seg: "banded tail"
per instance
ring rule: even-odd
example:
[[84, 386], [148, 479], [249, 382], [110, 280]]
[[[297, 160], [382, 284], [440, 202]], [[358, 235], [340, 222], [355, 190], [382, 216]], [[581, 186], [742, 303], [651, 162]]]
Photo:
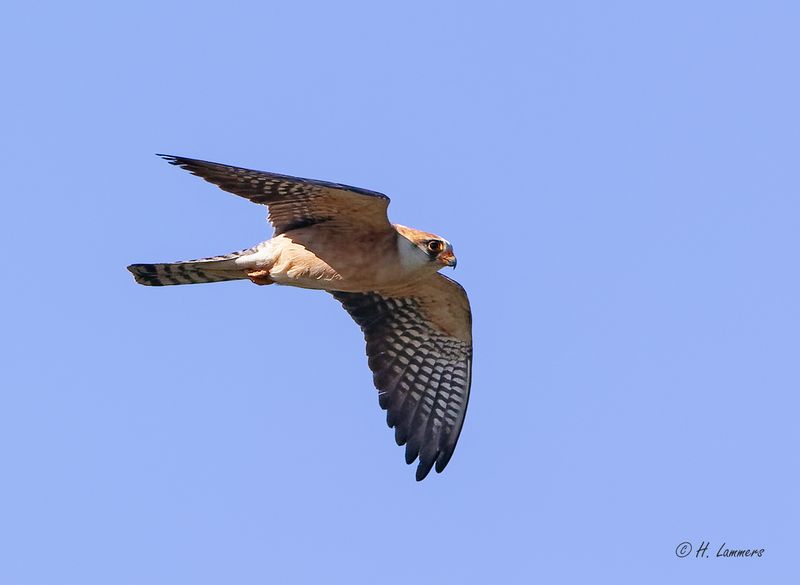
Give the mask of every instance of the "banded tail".
[[217, 282], [234, 280], [247, 279], [246, 267], [240, 265], [235, 261], [256, 251], [257, 247], [225, 255], [186, 261], [170, 263], [146, 264], [134, 264], [127, 267], [134, 277], [137, 283], [148, 286], [163, 286]]

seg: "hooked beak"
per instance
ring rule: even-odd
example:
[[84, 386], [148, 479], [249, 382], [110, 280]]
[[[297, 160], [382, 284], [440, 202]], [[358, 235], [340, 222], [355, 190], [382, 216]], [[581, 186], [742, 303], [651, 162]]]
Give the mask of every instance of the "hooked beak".
[[440, 260], [443, 265], [451, 267], [455, 269], [457, 264], [457, 259], [453, 253], [453, 252], [448, 250], [444, 252], [440, 255]]

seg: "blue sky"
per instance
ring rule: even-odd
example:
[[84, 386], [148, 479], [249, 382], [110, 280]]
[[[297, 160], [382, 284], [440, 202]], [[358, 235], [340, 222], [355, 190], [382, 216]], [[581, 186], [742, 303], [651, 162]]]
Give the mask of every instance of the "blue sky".
[[[0, 24], [4, 87], [0, 95], [5, 203], [0, 240], [7, 254], [3, 279], [2, 391], [0, 395], [0, 583], [12, 585], [231, 583], [767, 583], [797, 579], [799, 326], [800, 154], [799, 12], [794, 2], [690, 2], [428, 3], [145, 3], [11, 3]], [[358, 328], [327, 294], [241, 282], [154, 290], [134, 285], [125, 265], [214, 255], [247, 247], [269, 236], [262, 209], [216, 189], [154, 157], [158, 151], [357, 185], [389, 194], [391, 220], [438, 233], [452, 241], [460, 262], [454, 276], [469, 291], [474, 313], [475, 359], [471, 405], [458, 450], [446, 471], [417, 484], [379, 410]], [[713, 556], [723, 542], [730, 548], [765, 548], [762, 558], [724, 559]], [[706, 541], [712, 558], [676, 557], [676, 546]]]

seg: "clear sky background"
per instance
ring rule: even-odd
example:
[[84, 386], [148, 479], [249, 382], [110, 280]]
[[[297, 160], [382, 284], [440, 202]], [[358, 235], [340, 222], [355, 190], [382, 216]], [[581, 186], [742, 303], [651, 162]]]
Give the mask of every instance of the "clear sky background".
[[[800, 106], [800, 10], [794, 2], [610, 2], [374, 2], [10, 3], [0, 21], [3, 206], [0, 239], [4, 250], [0, 414], [0, 582], [4, 585], [108, 585], [316, 583], [776, 583], [797, 580], [800, 323]], [[236, 283], [153, 289], [135, 285], [125, 265], [227, 253], [268, 238], [265, 210], [217, 189], [153, 156], [158, 151], [362, 186], [389, 194], [391, 220], [438, 233], [452, 241], [460, 262], [454, 276], [468, 290], [474, 311], [475, 362], [470, 410], [456, 454], [445, 472], [417, 484], [378, 406], [359, 329], [326, 293]], [[730, 548], [765, 548], [763, 558], [714, 558], [723, 542]], [[710, 544], [708, 559], [675, 556], [683, 541]]]

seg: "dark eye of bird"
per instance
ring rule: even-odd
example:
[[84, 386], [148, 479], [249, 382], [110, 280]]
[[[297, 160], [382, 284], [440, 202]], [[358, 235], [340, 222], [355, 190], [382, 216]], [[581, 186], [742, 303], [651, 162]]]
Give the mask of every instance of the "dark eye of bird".
[[444, 246], [442, 242], [437, 240], [431, 240], [427, 245], [428, 250], [432, 253], [437, 254], [443, 250]]

